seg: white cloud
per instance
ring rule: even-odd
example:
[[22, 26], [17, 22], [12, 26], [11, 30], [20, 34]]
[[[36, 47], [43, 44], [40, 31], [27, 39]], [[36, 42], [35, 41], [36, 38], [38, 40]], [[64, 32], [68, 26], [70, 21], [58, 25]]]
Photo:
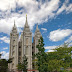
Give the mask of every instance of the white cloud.
[[4, 50], [9, 49], [7, 48], [9, 47], [5, 47], [5, 48], [2, 49]]
[[4, 11], [11, 8], [15, 8], [16, 7], [15, 0], [0, 0], [0, 9]]
[[72, 46], [72, 42], [68, 45], [71, 46]]
[[69, 44], [72, 40], [72, 36], [70, 36], [68, 40], [64, 41], [67, 42], [69, 42]]
[[54, 49], [58, 47], [59, 46], [46, 46], [45, 49]]
[[[2, 7], [0, 9], [2, 12], [0, 12], [1, 16], [0, 19], [1, 17], [0, 24], [0, 32], [3, 32], [9, 34], [12, 28], [14, 23], [13, 23], [15, 19], [17, 27], [24, 27], [25, 21], [25, 16], [27, 12], [28, 18], [28, 22], [31, 30], [32, 28], [33, 30], [33, 26], [37, 23], [40, 24], [44, 22], [48, 21], [48, 19], [50, 19], [54, 17], [55, 15], [54, 11], [56, 11], [57, 10], [59, 6], [59, 2], [61, 2], [59, 0], [55, 0], [47, 1], [44, 3], [38, 2], [35, 0], [15, 0], [17, 1], [13, 0], [12, 1], [8, 0], [7, 1], [6, 0], [0, 1], [1, 3], [0, 7], [1, 5]], [[17, 12], [15, 12], [16, 8], [15, 10], [16, 6], [16, 3], [18, 3], [19, 7], [23, 7], [23, 9], [22, 9]], [[23, 12], [21, 15], [20, 12]], [[13, 13], [11, 11], [12, 9]], [[1, 18], [2, 17], [4, 18]]]
[[0, 53], [2, 54], [1, 59], [9, 59], [9, 52], [3, 51], [1, 52]]
[[24, 31], [20, 28], [18, 28], [18, 31], [19, 33], [22, 32]]
[[42, 30], [47, 31], [47, 29], [45, 28], [41, 28]]
[[52, 50], [59, 47], [57, 46], [47, 46], [44, 48], [49, 50], [46, 52], [54, 52], [56, 50]]
[[49, 50], [46, 52], [54, 52], [56, 50]]
[[47, 29], [45, 28], [40, 28], [43, 30], [42, 34], [46, 33], [47, 31]]
[[[63, 7], [61, 11], [60, 8], [58, 11], [60, 0], [55, 0], [45, 1], [43, 4], [41, 1], [39, 2], [35, 0], [1, 0], [0, 3], [0, 11], [1, 9], [0, 14], [0, 32], [7, 33], [5, 34], [10, 34], [10, 32], [14, 24], [13, 21], [14, 23], [14, 19], [16, 21], [16, 25], [18, 28], [19, 29], [18, 32], [19, 32], [23, 31], [19, 28], [22, 27], [24, 27], [25, 21], [25, 16], [27, 13], [28, 17], [28, 23], [30, 27], [31, 31], [32, 30], [34, 25], [38, 23], [39, 24], [41, 24], [48, 21], [48, 20], [53, 18], [57, 15], [55, 14], [57, 13], [53, 12], [58, 10], [57, 14], [58, 12], [58, 14], [62, 12], [64, 9]], [[68, 12], [72, 10], [72, 6], [70, 3], [69, 5], [66, 9], [67, 13]], [[21, 9], [16, 12], [16, 9], [21, 8], [19, 7], [23, 8]], [[68, 2], [68, 0], [65, 0], [67, 1], [63, 4], [67, 4]], [[15, 5], [18, 4], [18, 6]]]
[[60, 29], [52, 31], [50, 33], [49, 39], [52, 41], [56, 41], [54, 42], [59, 41], [70, 35], [72, 32], [72, 30], [68, 29], [63, 30], [65, 29], [62, 30]]
[[70, 36], [65, 42], [65, 43], [69, 43], [69, 45], [67, 46], [72, 46], [72, 36]]
[[10, 43], [10, 39], [6, 36], [2, 37], [0, 39], [1, 40], [6, 43]]
[[65, 1], [61, 7], [61, 8], [58, 9], [57, 14], [58, 14], [62, 13], [65, 9], [66, 13], [72, 12], [72, 4], [67, 5], [69, 2], [69, 0], [65, 0]]
[[70, 4], [66, 9], [66, 11], [67, 13], [72, 12], [72, 4]]

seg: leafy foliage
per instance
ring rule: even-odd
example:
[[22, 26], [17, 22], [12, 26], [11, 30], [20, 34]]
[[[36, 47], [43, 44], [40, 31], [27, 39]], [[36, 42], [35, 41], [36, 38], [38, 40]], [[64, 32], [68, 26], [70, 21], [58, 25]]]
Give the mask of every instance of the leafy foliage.
[[0, 72], [7, 72], [8, 68], [8, 63], [11, 63], [12, 61], [12, 59], [7, 60], [5, 59], [0, 59]]
[[27, 58], [24, 54], [23, 61], [23, 62], [18, 64], [17, 66], [18, 70], [22, 70], [20, 71], [24, 70], [22, 71], [27, 72], [27, 67], [28, 61], [27, 63]]
[[47, 54], [43, 51], [45, 51], [44, 47], [44, 43], [42, 42], [44, 42], [42, 37], [40, 37], [39, 42], [39, 44], [35, 47], [38, 48], [38, 53], [36, 55], [37, 59], [38, 59], [36, 63], [36, 64], [38, 67], [39, 72], [47, 72], [48, 70], [47, 58]]
[[[36, 64], [38, 68], [39, 72], [68, 72], [65, 70], [70, 67], [72, 67], [72, 47], [68, 47], [68, 44], [65, 44], [65, 42], [63, 47], [59, 47], [55, 49], [54, 48], [54, 52], [50, 52], [46, 53], [43, 51], [45, 51], [44, 47], [44, 43], [42, 42], [44, 42], [42, 37], [41, 36], [38, 44], [36, 47], [38, 48], [38, 53], [36, 54], [37, 60]], [[62, 71], [61, 70], [62, 68]]]
[[55, 72], [56, 71], [60, 71], [60, 67], [62, 67], [63, 61], [55, 59], [51, 60], [49, 60], [48, 65], [48, 71]]
[[49, 52], [48, 54], [48, 58], [47, 56], [48, 60], [48, 68], [50, 72], [51, 70], [54, 71], [55, 70], [60, 71], [61, 66], [62, 67], [65, 69], [66, 69], [72, 65], [72, 61], [71, 56], [72, 47], [69, 47], [65, 45], [63, 47], [59, 47], [53, 50], [56, 50], [53, 52]]

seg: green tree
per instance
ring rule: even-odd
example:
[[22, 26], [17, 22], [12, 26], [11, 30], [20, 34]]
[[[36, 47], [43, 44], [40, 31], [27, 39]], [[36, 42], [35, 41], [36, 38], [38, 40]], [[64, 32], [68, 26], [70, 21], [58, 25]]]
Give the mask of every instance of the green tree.
[[72, 64], [71, 54], [72, 48], [72, 47], [60, 47], [56, 49], [57, 53], [57, 56], [59, 56], [58, 60], [63, 60], [64, 66], [62, 67], [66, 68], [71, 66], [69, 65]]
[[1, 55], [0, 53], [0, 59], [1, 57], [2, 53]]
[[66, 69], [72, 65], [72, 61], [71, 56], [72, 47], [68, 47], [66, 44], [65, 46], [65, 42], [63, 47], [59, 47], [53, 50], [56, 50], [53, 52], [48, 52], [48, 58], [47, 56], [48, 62], [47, 60], [48, 66], [48, 70], [52, 72], [56, 71], [60, 71], [61, 66], [62, 67], [65, 69]]
[[51, 60], [49, 60], [48, 65], [48, 71], [51, 72], [55, 72], [60, 71], [61, 66], [62, 68], [63, 61], [55, 59]]
[[36, 64], [38, 68], [39, 72], [47, 72], [48, 70], [47, 55], [44, 51], [45, 51], [44, 47], [44, 43], [42, 42], [44, 42], [42, 37], [41, 36], [38, 42], [38, 45], [35, 47], [38, 48], [38, 53], [36, 55], [37, 60]]
[[12, 62], [11, 59], [5, 60], [7, 59], [0, 59], [0, 72], [7, 72], [8, 68], [8, 63], [11, 63]]
[[24, 54], [23, 61], [24, 62], [19, 63], [17, 66], [18, 70], [22, 70], [20, 71], [24, 70], [22, 71], [27, 72], [27, 67], [28, 61], [27, 63], [27, 58]]
[[71, 56], [72, 52], [72, 47], [68, 47], [68, 44], [64, 43], [63, 47], [56, 47], [58, 48], [54, 49], [54, 52], [50, 52], [46, 53], [43, 51], [45, 51], [44, 47], [44, 43], [42, 42], [44, 42], [42, 37], [40, 37], [38, 45], [35, 47], [38, 48], [38, 53], [36, 55], [37, 60], [36, 65], [39, 71], [40, 72], [60, 72], [62, 68], [63, 69], [65, 69], [63, 71], [65, 72], [66, 69], [71, 66], [72, 68], [72, 54]]

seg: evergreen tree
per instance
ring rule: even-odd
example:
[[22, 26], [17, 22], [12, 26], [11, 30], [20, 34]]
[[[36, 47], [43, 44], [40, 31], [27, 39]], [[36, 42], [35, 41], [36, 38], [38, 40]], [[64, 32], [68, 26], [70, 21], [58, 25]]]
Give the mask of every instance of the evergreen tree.
[[48, 70], [47, 58], [47, 54], [43, 51], [45, 51], [44, 47], [44, 43], [42, 42], [44, 42], [42, 37], [41, 36], [38, 42], [38, 45], [35, 47], [38, 48], [38, 53], [36, 55], [37, 60], [36, 64], [38, 67], [39, 72], [47, 72]]
[[20, 71], [24, 70], [22, 71], [27, 72], [27, 67], [28, 61], [27, 63], [27, 58], [24, 54], [23, 61], [23, 62], [18, 64], [17, 66], [18, 70], [22, 70]]

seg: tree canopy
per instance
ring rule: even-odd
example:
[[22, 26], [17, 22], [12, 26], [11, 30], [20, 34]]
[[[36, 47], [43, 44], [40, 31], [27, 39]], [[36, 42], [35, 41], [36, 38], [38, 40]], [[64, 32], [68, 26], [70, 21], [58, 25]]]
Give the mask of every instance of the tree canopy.
[[44, 42], [42, 37], [41, 36], [38, 42], [38, 45], [35, 47], [38, 48], [38, 53], [36, 55], [37, 60], [36, 64], [38, 67], [39, 72], [47, 72], [48, 70], [47, 55], [44, 51], [45, 51], [44, 47], [44, 43], [42, 42]]
[[7, 59], [9, 60], [4, 59], [0, 59], [0, 72], [8, 72], [8, 63], [11, 63], [12, 61], [12, 59]]
[[[63, 71], [70, 67], [72, 67], [72, 47], [68, 47], [68, 45], [64, 43], [64, 46], [60, 47], [60, 46], [54, 49], [54, 52], [43, 52], [45, 51], [44, 47], [44, 43], [42, 42], [44, 42], [42, 37], [40, 37], [38, 45], [36, 46], [38, 49], [38, 53], [36, 54], [37, 60], [36, 64], [39, 71], [40, 72], [60, 72], [62, 70]], [[66, 71], [65, 70], [65, 72], [66, 72]]]
[[22, 71], [27, 72], [27, 67], [28, 61], [27, 63], [27, 58], [24, 54], [23, 61], [18, 64], [17, 66], [18, 70]]
[[54, 71], [55, 70], [60, 71], [62, 67], [63, 68], [66, 69], [71, 66], [72, 66], [72, 57], [71, 59], [72, 53], [72, 47], [69, 47], [65, 45], [63, 47], [59, 47], [53, 50], [56, 50], [53, 52], [48, 52], [48, 58], [47, 56], [48, 60], [48, 70], [50, 70], [50, 69]]

